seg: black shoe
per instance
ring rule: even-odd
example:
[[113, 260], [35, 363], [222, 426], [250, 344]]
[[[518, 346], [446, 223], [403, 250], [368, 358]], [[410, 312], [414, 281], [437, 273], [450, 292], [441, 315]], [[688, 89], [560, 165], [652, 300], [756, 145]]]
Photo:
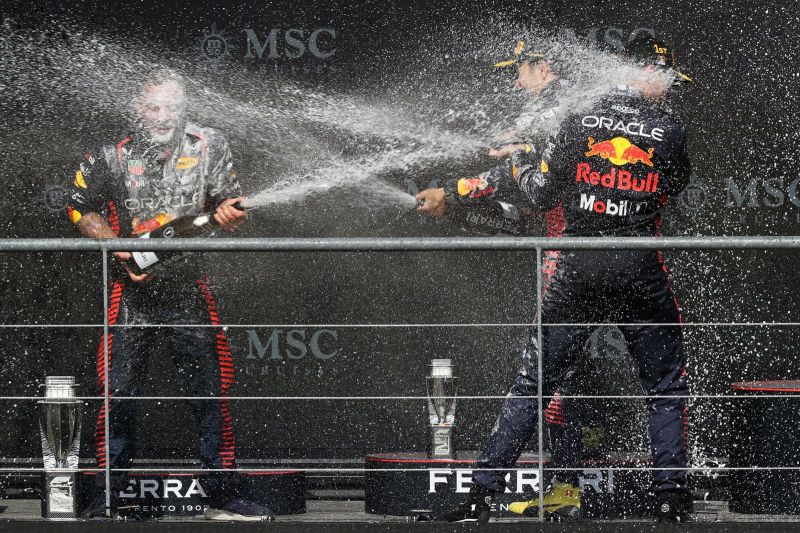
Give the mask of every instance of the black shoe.
[[[106, 492], [103, 490], [98, 490], [98, 492], [94, 498], [82, 511], [80, 517], [86, 520], [99, 519], [103, 519], [107, 518], [106, 511]], [[112, 494], [110, 512], [110, 516], [114, 517], [117, 513], [118, 498], [116, 494]]]
[[693, 500], [691, 494], [688, 490], [670, 490], [656, 493], [656, 510], [655, 514], [659, 521], [666, 522], [686, 522], [690, 520], [690, 514], [693, 510]]
[[465, 501], [460, 504], [458, 508], [440, 517], [440, 520], [451, 522], [469, 522], [488, 523], [490, 516], [490, 508], [494, 498], [495, 492], [474, 483]]
[[204, 514], [205, 518], [209, 520], [224, 521], [259, 522], [266, 522], [273, 521], [275, 517], [271, 510], [265, 506], [250, 500], [243, 498], [233, 498], [219, 508], [209, 507]]
[[106, 492], [103, 490], [99, 490], [97, 495], [82, 511], [80, 517], [86, 520], [96, 520], [109, 518], [123, 520], [143, 520], [142, 516], [138, 512], [139, 507], [136, 505], [120, 505], [119, 495], [113, 490], [110, 499], [109, 516], [106, 515]]

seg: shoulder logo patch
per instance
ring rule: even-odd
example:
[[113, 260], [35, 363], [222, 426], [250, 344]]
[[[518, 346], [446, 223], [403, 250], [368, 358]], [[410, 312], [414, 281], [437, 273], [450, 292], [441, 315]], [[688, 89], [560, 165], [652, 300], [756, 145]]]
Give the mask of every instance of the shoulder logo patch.
[[199, 161], [196, 157], [191, 157], [185, 156], [187, 157], [182, 157], [178, 158], [175, 169], [179, 170], [183, 170], [192, 168], [198, 165]]
[[87, 189], [87, 187], [84, 176], [83, 171], [80, 170], [76, 171], [75, 176], [74, 185], [80, 188]]

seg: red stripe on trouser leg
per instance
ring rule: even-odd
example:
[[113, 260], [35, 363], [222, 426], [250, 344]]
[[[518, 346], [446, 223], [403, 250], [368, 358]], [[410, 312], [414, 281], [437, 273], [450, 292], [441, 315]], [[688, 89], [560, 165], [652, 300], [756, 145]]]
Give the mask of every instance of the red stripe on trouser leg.
[[108, 211], [108, 221], [111, 228], [115, 236], [119, 236], [120, 230], [120, 223], [119, 214], [117, 208], [116, 203], [112, 201], [107, 201]]
[[[228, 342], [224, 332], [220, 329], [216, 335], [216, 345], [220, 371], [221, 393], [220, 408], [223, 422], [222, 435], [222, 442], [220, 452], [223, 468], [235, 468], [235, 440], [233, 430], [233, 422], [230, 407], [230, 403], [227, 398], [228, 392], [234, 381], [234, 371], [233, 360]], [[207, 306], [211, 324], [217, 327], [221, 324], [215, 299], [208, 285], [207, 278], [201, 278], [196, 280]]]
[[[680, 305], [677, 296], [674, 291], [673, 287], [663, 255], [661, 251], [657, 249], [657, 259], [663, 270], [665, 274], [667, 280], [668, 290], [672, 296], [673, 300], [678, 316], [678, 322], [682, 327], [684, 323], [681, 311]], [[660, 235], [657, 231], [657, 236], [661, 236]]]
[[684, 406], [682, 412], [682, 435], [684, 447], [688, 448], [689, 434], [688, 406]]
[[556, 390], [544, 413], [545, 420], [550, 424], [559, 425], [564, 425], [564, 417], [560, 391]]
[[563, 204], [561, 204], [545, 213], [546, 229], [546, 237], [562, 237], [566, 227], [566, 223]]
[[[114, 333], [109, 333], [108, 338], [102, 334], [98, 349], [97, 362], [98, 383], [103, 396], [106, 394], [105, 386], [106, 372], [110, 370]], [[106, 453], [106, 440], [105, 427], [106, 415], [105, 402], [100, 406], [96, 427], [96, 456], [97, 468], [105, 468], [107, 460]], [[119, 311], [119, 307], [125, 283], [116, 279], [112, 284], [107, 318], [109, 326], [116, 324]], [[107, 359], [108, 369], [106, 366], [106, 342], [108, 355]], [[111, 397], [110, 391], [107, 396]]]

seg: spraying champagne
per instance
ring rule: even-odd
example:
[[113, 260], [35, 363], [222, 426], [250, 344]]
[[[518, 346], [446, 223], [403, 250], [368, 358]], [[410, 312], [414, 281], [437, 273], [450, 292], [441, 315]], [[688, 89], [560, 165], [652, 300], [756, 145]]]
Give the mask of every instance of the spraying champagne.
[[[166, 223], [155, 229], [139, 236], [140, 239], [161, 238], [189, 238], [212, 237], [222, 226], [215, 220], [213, 211], [197, 216], [190, 215], [181, 217]], [[185, 252], [169, 251], [161, 251], [157, 254], [150, 251], [138, 252], [132, 252], [132, 260], [127, 264], [135, 274], [139, 275], [151, 272], [164, 264], [167, 259], [171, 259], [185, 254]], [[231, 206], [240, 211], [246, 210], [240, 201]]]
[[437, 217], [442, 217], [465, 230], [480, 234], [489, 234], [504, 233], [517, 236], [524, 233], [527, 227], [527, 221], [524, 215], [515, 205], [492, 198], [483, 198], [473, 199], [458, 192], [457, 185], [453, 183], [448, 183], [442, 188], [425, 190], [417, 195], [417, 207], [421, 214]]

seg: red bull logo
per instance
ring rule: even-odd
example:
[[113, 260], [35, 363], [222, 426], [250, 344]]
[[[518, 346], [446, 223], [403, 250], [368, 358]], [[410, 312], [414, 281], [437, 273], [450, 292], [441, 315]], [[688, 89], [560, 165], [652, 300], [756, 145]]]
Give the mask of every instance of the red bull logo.
[[484, 177], [480, 176], [476, 178], [463, 178], [458, 180], [458, 185], [457, 187], [459, 195], [464, 196], [468, 195], [472, 198], [479, 198], [493, 193], [495, 189], [493, 186], [489, 186], [487, 181]]
[[588, 137], [588, 150], [585, 155], [588, 157], [594, 156], [598, 156], [609, 161], [613, 164], [619, 166], [630, 164], [637, 164], [641, 163], [653, 168], [652, 158], [655, 150], [651, 147], [646, 151], [633, 144], [626, 137], [616, 137], [607, 141], [596, 142], [593, 137]]
[[652, 193], [656, 193], [659, 183], [659, 174], [656, 172], [648, 172], [647, 177], [643, 178], [633, 177], [630, 171], [611, 167], [610, 172], [602, 174], [598, 171], [594, 171], [588, 163], [582, 162], [577, 165], [576, 174], [576, 182], [582, 182], [594, 186], [598, 186], [625, 191]]
[[187, 157], [180, 157], [177, 161], [175, 166], [176, 170], [183, 170], [192, 168], [198, 165], [199, 161], [198, 158], [185, 156]]

